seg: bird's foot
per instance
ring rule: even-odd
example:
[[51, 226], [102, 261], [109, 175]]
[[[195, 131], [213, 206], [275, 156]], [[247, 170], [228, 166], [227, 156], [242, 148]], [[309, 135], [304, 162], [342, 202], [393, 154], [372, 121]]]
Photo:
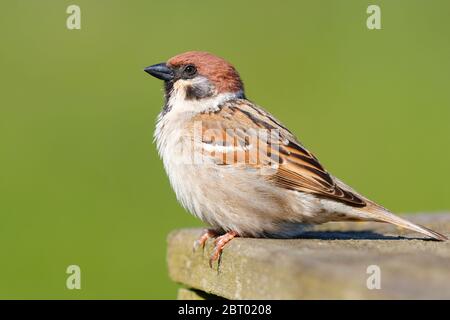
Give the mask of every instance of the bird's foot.
[[226, 244], [232, 240], [233, 238], [238, 237], [238, 234], [234, 231], [229, 231], [223, 235], [216, 238], [215, 241], [215, 245], [214, 250], [210, 258], [209, 263], [209, 264], [212, 269], [212, 266], [213, 262], [219, 259]]
[[203, 247], [201, 248], [204, 249], [206, 241], [211, 238], [213, 238], [217, 236], [217, 232], [211, 229], [206, 229], [199, 239], [197, 239], [194, 243], [193, 247], [193, 251], [196, 251], [199, 247]]

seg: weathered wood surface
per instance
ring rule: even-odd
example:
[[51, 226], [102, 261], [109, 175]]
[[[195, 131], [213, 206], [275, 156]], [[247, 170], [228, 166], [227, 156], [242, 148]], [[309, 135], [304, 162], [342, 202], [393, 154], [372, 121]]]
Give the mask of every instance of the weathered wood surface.
[[[441, 242], [426, 240], [420, 235], [385, 224], [368, 223], [332, 223], [321, 225], [304, 234], [301, 239], [262, 239], [236, 238], [225, 247], [219, 267], [216, 263], [211, 270], [208, 261], [214, 241], [209, 240], [204, 250], [199, 249], [193, 253], [193, 243], [201, 233], [202, 229], [186, 229], [173, 231], [168, 238], [168, 265], [170, 278], [184, 286], [229, 299], [426, 299], [450, 299], [450, 242]], [[432, 228], [449, 236], [450, 230], [450, 214], [407, 215], [408, 219]], [[377, 265], [381, 271], [381, 289], [369, 290], [366, 283], [369, 276], [366, 269], [371, 265]], [[182, 291], [180, 297], [188, 298], [190, 291]]]

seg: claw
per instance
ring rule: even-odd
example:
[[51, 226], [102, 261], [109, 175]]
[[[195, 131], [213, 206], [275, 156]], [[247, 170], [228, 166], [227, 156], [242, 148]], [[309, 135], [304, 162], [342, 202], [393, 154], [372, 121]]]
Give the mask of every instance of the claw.
[[207, 229], [201, 236], [201, 237], [194, 242], [193, 247], [193, 251], [195, 251], [200, 247], [202, 247], [203, 250], [205, 246], [207, 240], [216, 236], [217, 236], [217, 233], [213, 230]]
[[215, 245], [214, 250], [209, 260], [209, 265], [211, 269], [212, 267], [213, 262], [219, 259], [226, 244], [232, 240], [234, 238], [238, 236], [238, 234], [234, 231], [230, 231], [225, 234], [216, 238], [215, 241]]

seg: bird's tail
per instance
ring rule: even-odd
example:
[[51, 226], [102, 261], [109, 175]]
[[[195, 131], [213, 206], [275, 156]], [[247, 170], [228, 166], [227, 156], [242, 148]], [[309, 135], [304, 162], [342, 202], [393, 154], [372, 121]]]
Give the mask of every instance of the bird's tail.
[[430, 237], [437, 240], [444, 241], [448, 240], [448, 237], [444, 235], [427, 228], [423, 226], [415, 224], [405, 219], [399, 217], [393, 214], [386, 209], [380, 206], [374, 204], [368, 207], [371, 216], [377, 221], [382, 222], [390, 223], [397, 226], [414, 231], [421, 233]]

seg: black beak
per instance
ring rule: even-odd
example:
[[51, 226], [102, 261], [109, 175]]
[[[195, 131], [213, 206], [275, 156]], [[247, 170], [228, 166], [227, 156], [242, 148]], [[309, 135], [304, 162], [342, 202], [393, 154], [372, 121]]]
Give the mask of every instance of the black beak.
[[157, 78], [165, 81], [169, 81], [173, 79], [174, 75], [173, 76], [173, 71], [169, 68], [167, 67], [166, 63], [159, 63], [161, 64], [156, 64], [148, 67], [144, 69], [144, 71], [153, 76]]

